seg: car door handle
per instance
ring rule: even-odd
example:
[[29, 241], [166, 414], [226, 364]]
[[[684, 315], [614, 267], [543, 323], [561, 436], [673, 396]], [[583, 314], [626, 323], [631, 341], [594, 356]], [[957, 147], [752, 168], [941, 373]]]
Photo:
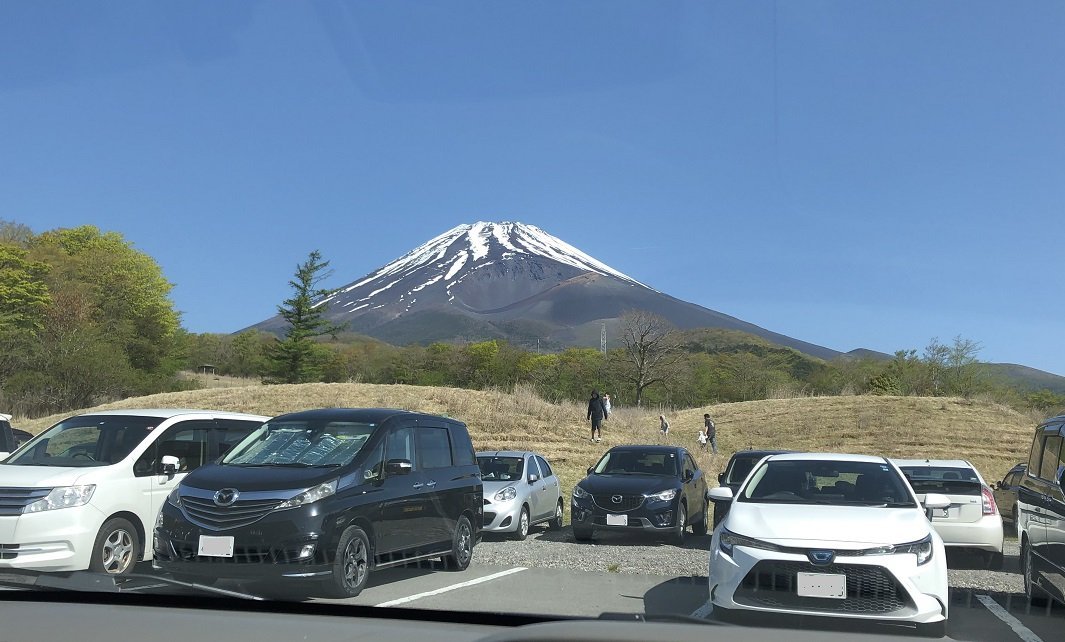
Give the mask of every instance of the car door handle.
[[430, 481], [426, 483], [426, 486], [430, 488], [433, 488], [438, 483], [434, 480], [430, 480]]
[[421, 482], [417, 482], [412, 485], [413, 489], [419, 489], [423, 487], [425, 485]]

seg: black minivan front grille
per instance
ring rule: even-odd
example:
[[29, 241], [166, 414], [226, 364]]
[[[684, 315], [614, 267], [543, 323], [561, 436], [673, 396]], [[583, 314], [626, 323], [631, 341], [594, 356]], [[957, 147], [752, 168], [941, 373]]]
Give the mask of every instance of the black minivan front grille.
[[282, 503], [282, 499], [269, 499], [239, 500], [228, 506], [219, 506], [211, 499], [182, 495], [181, 500], [182, 506], [190, 521], [202, 527], [212, 530], [223, 530], [248, 526], [260, 520]]

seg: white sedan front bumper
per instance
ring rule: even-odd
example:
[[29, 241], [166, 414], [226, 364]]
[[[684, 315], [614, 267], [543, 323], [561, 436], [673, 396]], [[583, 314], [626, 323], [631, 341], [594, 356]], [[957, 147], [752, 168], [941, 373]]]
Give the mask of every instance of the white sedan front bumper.
[[[731, 557], [719, 548], [720, 529], [714, 534], [709, 563], [709, 591], [713, 606], [724, 609], [769, 612], [792, 615], [822, 616], [929, 624], [946, 620], [948, 607], [947, 576], [944, 551], [941, 544], [937, 544], [931, 560], [918, 567], [915, 554], [903, 554], [839, 557], [828, 565], [814, 565], [805, 555], [734, 546]], [[847, 595], [844, 599], [800, 596], [797, 590], [797, 573], [846, 574]]]

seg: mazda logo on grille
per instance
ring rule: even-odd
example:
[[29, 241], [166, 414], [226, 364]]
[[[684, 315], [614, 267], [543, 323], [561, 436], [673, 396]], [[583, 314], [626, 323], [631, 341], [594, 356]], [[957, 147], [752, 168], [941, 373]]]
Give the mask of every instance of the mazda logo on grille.
[[214, 495], [213, 498], [216, 505], [221, 507], [230, 506], [235, 503], [239, 496], [239, 490], [232, 488], [226, 488], [218, 490]]
[[831, 564], [834, 560], [835, 553], [831, 550], [812, 550], [808, 552], [808, 558], [813, 564], [820, 565], [824, 565]]
[[611, 497], [611, 501], [616, 504], [618, 504], [622, 503], [623, 497], [620, 495], [614, 495]]

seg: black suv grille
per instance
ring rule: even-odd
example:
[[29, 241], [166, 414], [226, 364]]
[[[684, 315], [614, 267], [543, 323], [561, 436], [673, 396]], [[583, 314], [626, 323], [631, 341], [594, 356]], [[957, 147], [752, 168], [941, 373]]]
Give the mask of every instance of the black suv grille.
[[259, 521], [281, 503], [281, 499], [245, 500], [240, 500], [229, 506], [222, 507], [215, 505], [214, 500], [183, 495], [181, 501], [183, 507], [190, 520], [197, 525], [213, 530], [221, 530], [244, 527]]
[[[643, 495], [603, 495], [593, 495], [593, 499], [596, 505], [602, 509], [611, 512], [624, 512], [633, 510], [640, 507], [644, 501]], [[614, 498], [618, 498], [621, 500], [615, 503]]]
[[[762, 560], [747, 575], [733, 597], [737, 603], [756, 607], [793, 609], [810, 611], [839, 612], [862, 614], [887, 614], [914, 607], [905, 591], [885, 568], [876, 566], [845, 564], [815, 565], [803, 562]], [[846, 599], [838, 599], [798, 596], [797, 591], [797, 576], [799, 572], [811, 573], [846, 574]]]
[[15, 488], [8, 487], [4, 488], [0, 488], [0, 516], [5, 516], [18, 515], [22, 514], [25, 507], [33, 502], [45, 497], [52, 491], [52, 488]]

